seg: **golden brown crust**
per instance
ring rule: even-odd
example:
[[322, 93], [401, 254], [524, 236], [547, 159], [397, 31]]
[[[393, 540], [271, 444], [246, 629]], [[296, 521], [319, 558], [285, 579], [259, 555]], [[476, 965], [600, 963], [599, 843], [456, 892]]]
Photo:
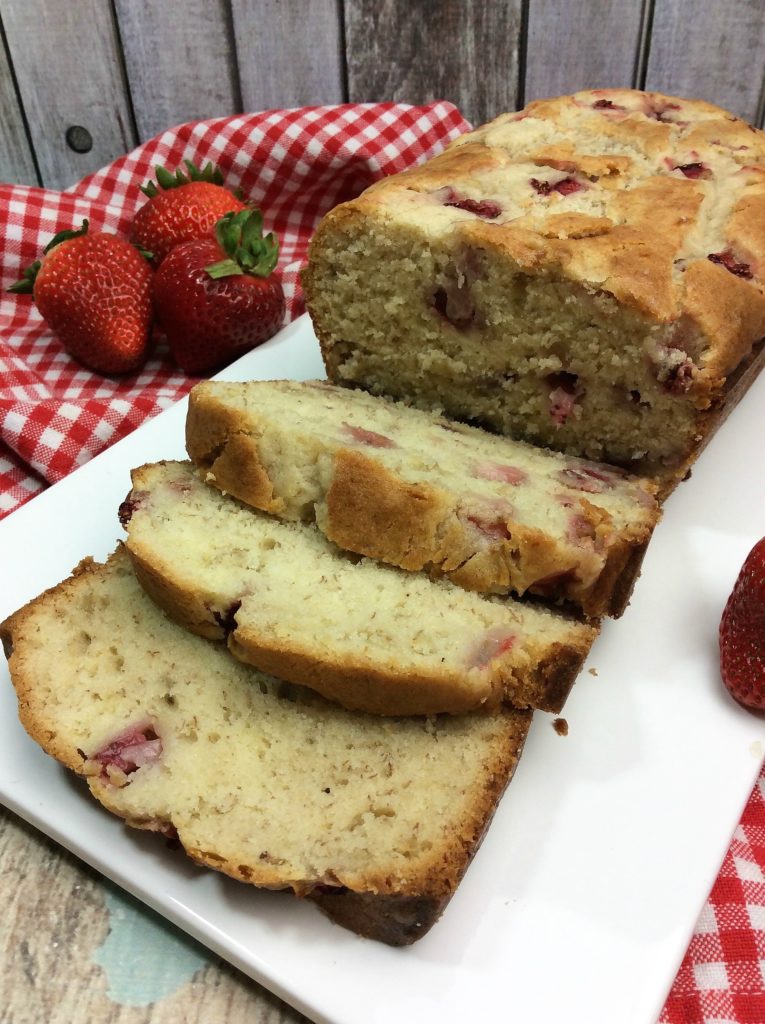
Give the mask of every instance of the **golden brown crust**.
[[[300, 649], [293, 641], [288, 649], [269, 642], [258, 630], [238, 626], [227, 638], [229, 649], [235, 657], [268, 673], [308, 687], [349, 710], [387, 716], [446, 714], [459, 714], [475, 710], [495, 711], [503, 697], [504, 672], [484, 673], [482, 680], [467, 670], [457, 677], [448, 671], [440, 675], [408, 671], [404, 677], [394, 664], [384, 666], [362, 656], [353, 661], [337, 659], [330, 663], [327, 656], [320, 658], [314, 649]], [[545, 697], [544, 679], [540, 679], [534, 694], [544, 705]]]
[[[156, 546], [153, 528], [138, 535], [133, 527], [136, 512], [128, 522], [127, 550], [136, 576], [148, 595], [179, 625], [207, 639], [225, 639], [235, 657], [277, 677], [308, 687], [347, 708], [382, 715], [425, 715], [495, 709], [504, 698], [520, 708], [535, 707], [558, 712], [564, 676], [568, 692], [597, 633], [597, 628], [570, 620], [571, 628], [566, 630], [567, 642], [552, 646], [548, 636], [524, 637], [520, 658], [516, 657], [515, 644], [497, 652], [492, 649], [488, 664], [466, 646], [463, 663], [435, 661], [429, 667], [403, 669], [394, 651], [386, 662], [366, 652], [362, 643], [349, 654], [335, 650], [329, 642], [319, 650], [311, 635], [282, 637], [259, 617], [256, 598], [249, 604], [246, 592], [230, 591], [223, 593], [197, 587], [195, 572], [187, 577], [184, 560], [178, 558], [178, 550]], [[134, 488], [125, 504], [139, 509], [154, 487], [165, 483], [173, 500], [190, 487], [189, 466], [163, 463], [136, 469], [132, 473]], [[199, 497], [207, 492], [196, 484]], [[165, 482], [162, 475], [167, 466], [169, 474]], [[514, 620], [507, 618], [507, 630]], [[553, 649], [555, 657], [546, 656]]]
[[273, 497], [273, 486], [259, 457], [258, 441], [242, 425], [241, 418], [236, 412], [212, 400], [203, 388], [194, 388], [189, 397], [189, 409], [186, 421], [186, 447], [190, 457], [203, 471], [203, 478], [220, 489], [267, 512], [278, 515], [283, 511], [283, 502]]
[[227, 611], [221, 604], [214, 593], [202, 594], [188, 591], [174, 579], [173, 566], [170, 561], [157, 564], [152, 553], [147, 557], [135, 542], [128, 541], [127, 547], [134, 573], [147, 595], [177, 624], [197, 635], [212, 640], [225, 640], [225, 628], [223, 624]]
[[707, 407], [716, 395], [727, 376], [748, 356], [754, 343], [765, 334], [765, 295], [760, 293], [749, 283], [708, 260], [694, 262], [685, 273], [685, 312], [701, 329], [705, 337], [714, 339], [703, 361], [703, 368], [709, 378]]
[[34, 620], [39, 607], [52, 607], [69, 593], [78, 587], [80, 578], [92, 575], [97, 578], [102, 567], [90, 557], [84, 559], [76, 566], [67, 580], [46, 590], [0, 623], [0, 636], [8, 663], [11, 677], [17, 697], [19, 719], [27, 734], [46, 751], [66, 767], [80, 774], [84, 774], [84, 758], [61, 736], [47, 725], [44, 696], [40, 696], [37, 689], [37, 681], [28, 668], [27, 650], [41, 641]]
[[609, 549], [605, 567], [600, 577], [594, 583], [591, 591], [581, 599], [584, 613], [591, 616], [607, 615], [616, 618], [622, 615], [628, 604], [636, 582], [639, 576], [644, 556], [647, 549], [650, 537], [637, 538], [634, 543], [618, 542], [612, 545]]
[[[98, 691], [90, 687], [86, 662], [78, 663], [78, 627], [81, 610], [99, 601], [98, 591], [102, 584], [116, 620], [134, 619], [146, 625], [143, 598], [135, 588], [129, 590], [135, 603], [124, 605], [125, 593], [118, 588], [109, 590], [110, 575], [129, 576], [127, 559], [121, 546], [105, 566], [86, 559], [71, 577], [25, 606], [0, 625], [0, 633], [9, 655], [12, 681], [24, 712], [24, 727], [45, 751], [78, 774], [89, 774], [88, 783], [93, 796], [132, 827], [175, 836], [193, 861], [250, 884], [277, 890], [288, 890], [315, 901], [331, 919], [368, 937], [394, 945], [407, 944], [422, 936], [438, 917], [462, 878], [486, 831], [497, 804], [517, 765], [531, 720], [530, 713], [502, 710], [497, 712], [496, 728], [485, 734], [484, 762], [465, 814], [455, 820], [431, 856], [422, 857], [406, 876], [380, 858], [370, 864], [349, 858], [349, 866], [296, 878], [278, 855], [232, 856], [230, 842], [202, 847], [191, 839], [187, 808], [170, 806], [157, 814], [158, 794], [151, 796], [151, 776], [144, 778], [140, 799], [122, 799], [132, 786], [121, 789], [89, 771], [83, 748], [91, 749], [88, 701], [97, 709], [108, 696], [123, 692], [125, 676], [111, 666], [141, 654], [109, 632], [106, 642], [115, 655], [115, 663], [103, 663]], [[196, 642], [180, 633], [178, 645], [168, 657], [157, 658], [156, 671], [160, 679], [171, 662], [178, 679], [192, 680], [198, 672]], [[40, 660], [40, 636], [53, 619], [63, 630], [58, 640], [71, 654], [62, 662], [54, 652]], [[148, 645], [142, 656], [152, 666], [156, 654]], [[172, 734], [169, 720], [163, 726], [163, 738], [169, 745]], [[76, 703], [81, 709], [75, 718], [67, 712]], [[242, 683], [238, 676], [230, 681], [233, 688]], [[391, 801], [399, 798], [394, 788], [390, 794]], [[67, 605], [78, 610], [69, 616]], [[29, 666], [33, 657], [36, 671]]]
[[658, 487], [657, 498], [663, 504], [680, 482], [687, 478], [694, 464], [712, 438], [733, 411], [765, 367], [765, 338], [755, 344], [752, 349], [726, 379], [724, 387], [710, 408], [700, 415], [695, 447], [685, 459], [675, 467], [673, 473], [656, 474], [656, 482]]
[[[579, 435], [561, 437], [561, 451], [612, 460], [643, 474], [657, 474], [665, 493], [698, 454], [696, 438], [705, 438], [728, 391], [725, 382], [765, 334], [765, 134], [713, 104], [656, 93], [614, 89], [589, 91], [532, 103], [516, 114], [506, 114], [456, 140], [445, 153], [401, 176], [388, 177], [354, 201], [330, 213], [315, 234], [304, 279], [307, 300], [330, 379], [357, 383], [400, 396], [404, 391], [378, 379], [379, 364], [370, 372], [364, 359], [353, 362], [360, 338], [335, 333], [327, 313], [327, 282], [317, 257], [344, 233], [361, 240], [366, 222], [382, 234], [423, 237], [423, 245], [440, 254], [480, 250], [509, 279], [542, 278], [554, 289], [564, 285], [614, 300], [616, 310], [644, 328], [646, 357], [687, 420], [677, 432], [676, 452], [660, 445], [654, 458], [649, 430], [642, 443], [624, 440], [625, 455], [615, 437], [602, 457], [578, 443]], [[497, 203], [500, 213], [473, 215], [449, 194], [464, 190], [471, 202]], [[552, 444], [543, 431], [520, 432], [515, 417], [511, 431], [498, 420], [496, 428]], [[573, 192], [555, 192], [564, 174], [572, 177]], [[442, 390], [435, 388], [435, 403], [454, 411]], [[462, 326], [443, 322], [438, 329], [445, 338]], [[679, 382], [669, 375], [681, 364], [680, 351], [686, 359]], [[582, 434], [586, 434], [586, 410], [583, 406]], [[633, 382], [623, 393], [640, 392]]]
[[[328, 487], [314, 509], [316, 521], [323, 533], [340, 547], [412, 571], [424, 570], [435, 576], [444, 576], [465, 589], [483, 593], [540, 593], [547, 598], [565, 600], [580, 607], [589, 618], [622, 614], [636, 575], [627, 578], [630, 569], [636, 574], [652, 530], [658, 518], [658, 508], [643, 513], [641, 522], [617, 531], [609, 518], [602, 528], [602, 541], [606, 554], [599, 571], [588, 566], [582, 579], [576, 573], [575, 553], [562, 552], [547, 532], [507, 517], [507, 536], [480, 536], [460, 508], [453, 493], [426, 482], [409, 482], [381, 463], [368, 449], [328, 445], [326, 452], [332, 461]], [[285, 502], [274, 494], [274, 487], [260, 453], [260, 441], [269, 424], [256, 414], [249, 416], [233, 406], [225, 392], [216, 394], [215, 383], [201, 383], [191, 393], [187, 426], [188, 452], [208, 483], [263, 511], [284, 514]], [[241, 386], [252, 389], [252, 404], [257, 407], [257, 384]], [[349, 400], [348, 415], [352, 416], [354, 392], [344, 391]], [[599, 515], [596, 527], [604, 517], [590, 502], [583, 505]], [[559, 583], [535, 587], [537, 581], [558, 579]], [[289, 403], [285, 401], [284, 416], [289, 420]], [[641, 552], [639, 559], [632, 557], [633, 549]]]
[[326, 495], [326, 515], [318, 522], [326, 536], [341, 547], [412, 570], [420, 570], [430, 563], [442, 561], [439, 531], [448, 511], [447, 502], [435, 488], [426, 484], [409, 484], [362, 451], [341, 448], [335, 453], [331, 484]]
[[[551, 650], [539, 660], [527, 681], [527, 688], [530, 693], [544, 684], [545, 698], [544, 703], [536, 705], [542, 710], [557, 714], [563, 707], [575, 680], [589, 651], [589, 646], [585, 649], [584, 645], [565, 644], [553, 644]], [[516, 697], [515, 704], [519, 703]]]
[[409, 672], [404, 678], [395, 667], [383, 666], [360, 655], [355, 662], [338, 660], [332, 663], [311, 649], [300, 649], [295, 640], [287, 649], [255, 628], [237, 625], [229, 632], [219, 622], [226, 614], [212, 594], [201, 595], [186, 589], [173, 579], [173, 567], [168, 563], [160, 565], [145, 557], [128, 540], [128, 549], [136, 576], [148, 594], [176, 623], [200, 636], [226, 641], [231, 652], [239, 660], [269, 674], [306, 686], [348, 709], [389, 716], [407, 715], [458, 714], [473, 710], [494, 710], [503, 699], [520, 708], [533, 707], [552, 712], [560, 711], [589, 651], [590, 643], [555, 645], [554, 655], [547, 657], [528, 673], [517, 673], [499, 661], [492, 673], [484, 672], [482, 681], [474, 670], [467, 670], [458, 677], [448, 672], [437, 675]]

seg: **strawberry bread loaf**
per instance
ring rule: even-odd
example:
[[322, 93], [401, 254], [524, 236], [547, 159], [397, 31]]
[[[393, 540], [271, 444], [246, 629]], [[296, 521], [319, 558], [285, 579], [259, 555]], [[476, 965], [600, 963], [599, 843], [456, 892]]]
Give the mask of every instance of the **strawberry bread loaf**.
[[243, 383], [205, 381], [191, 391], [186, 428], [187, 450], [208, 483], [262, 510], [288, 520], [315, 521], [326, 537], [342, 548], [408, 569], [443, 574], [462, 587], [485, 593], [533, 593], [577, 603], [590, 617], [623, 612], [659, 511], [650, 485], [615, 468], [588, 462], [504, 438], [398, 403], [322, 382], [258, 381]]
[[133, 488], [120, 513], [128, 534], [126, 544], [137, 575], [151, 597], [180, 624], [203, 637], [225, 640], [235, 657], [286, 680], [305, 685], [348, 708], [384, 715], [458, 713], [480, 708], [490, 710], [505, 700], [517, 706], [559, 712], [597, 633], [596, 628], [540, 606], [470, 593], [445, 580], [435, 580], [345, 553], [329, 542], [313, 524], [284, 522], [243, 505], [202, 482], [190, 463], [160, 463], [133, 470]]
[[308, 306], [331, 380], [397, 398], [573, 455], [615, 464], [661, 479], [664, 494], [682, 477], [710, 434], [760, 368], [765, 321], [765, 135], [724, 110], [704, 102], [630, 90], [598, 90], [532, 103], [459, 138], [443, 153], [422, 166], [385, 179], [326, 216], [313, 239], [304, 281]]
[[395, 945], [409, 944], [424, 935], [443, 910], [476, 850], [520, 756], [531, 714], [510, 709], [457, 717], [387, 719], [345, 712], [308, 690], [284, 684], [234, 660], [223, 647], [194, 636], [170, 622], [142, 592], [122, 548], [103, 566], [87, 559], [70, 578], [26, 606], [0, 626], [23, 725], [40, 746], [68, 768], [85, 777], [93, 797], [132, 826], [176, 837], [194, 861], [256, 886], [289, 890], [315, 901], [336, 922], [366, 936]]

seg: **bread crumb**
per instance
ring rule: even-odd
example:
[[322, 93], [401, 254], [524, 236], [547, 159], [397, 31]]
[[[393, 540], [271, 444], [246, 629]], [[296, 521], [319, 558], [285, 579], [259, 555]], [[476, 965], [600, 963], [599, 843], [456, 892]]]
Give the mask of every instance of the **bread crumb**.
[[597, 669], [595, 667], [591, 667], [588, 671], [589, 671], [589, 674], [595, 677], [599, 676], [598, 675]]
[[553, 727], [558, 734], [562, 736], [568, 736], [568, 723], [566, 719], [562, 718], [555, 718], [552, 723]]

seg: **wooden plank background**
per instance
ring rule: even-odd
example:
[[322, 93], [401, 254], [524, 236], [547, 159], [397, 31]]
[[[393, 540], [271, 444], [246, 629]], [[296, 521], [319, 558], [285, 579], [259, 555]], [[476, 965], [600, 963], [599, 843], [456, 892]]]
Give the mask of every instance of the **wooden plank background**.
[[[4, 1024], [275, 1024], [310, 1024], [304, 1016], [164, 922], [153, 913], [11, 813], [0, 809], [0, 891], [3, 897], [3, 927], [0, 934], [0, 1021]], [[156, 971], [139, 950], [142, 943], [165, 960], [171, 961], [189, 954], [199, 959], [199, 967], [191, 977], [152, 1000], [118, 998], [110, 984], [126, 973], [133, 975], [137, 993], [156, 985]], [[114, 963], [105, 971], [99, 951], [109, 937], [120, 942], [123, 964]], [[165, 941], [161, 947], [151, 933], [160, 928]]]
[[[425, 102], [438, 98], [452, 101], [476, 124], [534, 98], [594, 87], [630, 86], [710, 99], [762, 127], [765, 104], [765, 2], [757, 0], [450, 0], [0, 0], [0, 181], [63, 188], [168, 127], [182, 122], [274, 107], [382, 100]], [[110, 891], [95, 874], [9, 814], [0, 810], [0, 889], [6, 898], [4, 931], [0, 935], [0, 1018], [10, 1024], [72, 1024], [160, 1024], [223, 1021], [233, 1024], [300, 1024], [306, 1019], [212, 956], [191, 981], [149, 1006], [124, 1004], [109, 997], [106, 978], [93, 956], [111, 930], [120, 932], [105, 903]]]
[[[0, 5], [0, 181], [63, 188], [168, 127], [180, 122], [276, 107], [390, 99], [417, 103], [439, 98], [452, 101], [476, 124], [532, 99], [592, 87], [635, 86], [710, 99], [762, 127], [765, 101], [765, 3], [757, 0], [545, 0], [175, 0], [171, 3], [137, 0], [1, 0]], [[78, 152], [66, 140], [80, 127]]]

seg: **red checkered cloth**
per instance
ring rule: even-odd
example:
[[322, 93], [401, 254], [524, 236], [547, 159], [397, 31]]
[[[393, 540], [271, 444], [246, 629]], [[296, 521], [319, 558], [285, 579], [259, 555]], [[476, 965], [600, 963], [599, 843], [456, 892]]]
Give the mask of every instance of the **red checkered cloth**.
[[137, 186], [153, 177], [157, 163], [176, 169], [187, 158], [200, 165], [210, 160], [219, 166], [229, 187], [238, 187], [264, 212], [267, 230], [275, 230], [282, 244], [279, 267], [287, 301], [287, 320], [303, 312], [298, 276], [313, 229], [322, 215], [339, 202], [356, 195], [375, 180], [430, 157], [469, 127], [455, 107], [443, 102], [421, 107], [388, 103], [309, 108], [245, 115], [189, 124], [169, 130], [64, 192], [0, 184], [0, 514], [7, 514], [47, 483], [56, 481], [186, 393], [195, 382], [172, 364], [165, 349], [159, 347], [140, 372], [114, 380], [92, 373], [72, 360], [40, 319], [30, 296], [10, 296], [6, 290], [36, 258], [54, 233], [89, 218], [92, 231], [107, 230], [127, 235], [136, 210], [147, 200]]
[[660, 1024], [765, 1024], [765, 772], [764, 768], [745, 809], [710, 895], [696, 923], [694, 934], [660, 1018]]
[[[218, 164], [229, 187], [239, 187], [264, 211], [267, 229], [276, 231], [281, 241], [280, 269], [287, 299], [288, 320], [303, 312], [298, 276], [310, 236], [320, 217], [338, 202], [354, 196], [374, 180], [429, 158], [469, 126], [452, 105], [442, 102], [420, 107], [389, 103], [310, 108], [238, 116], [184, 125], [166, 132], [64, 192], [0, 184], [0, 518], [185, 394], [196, 381], [175, 368], [161, 344], [140, 372], [114, 380], [90, 372], [69, 358], [40, 318], [30, 297], [9, 295], [6, 290], [37, 257], [52, 235], [89, 217], [92, 231], [105, 230], [127, 234], [133, 215], [145, 199], [137, 186], [152, 177], [156, 163], [175, 169], [185, 159]], [[661, 1016], [661, 1024], [763, 1024], [765, 1014], [765, 771], [750, 799]]]

